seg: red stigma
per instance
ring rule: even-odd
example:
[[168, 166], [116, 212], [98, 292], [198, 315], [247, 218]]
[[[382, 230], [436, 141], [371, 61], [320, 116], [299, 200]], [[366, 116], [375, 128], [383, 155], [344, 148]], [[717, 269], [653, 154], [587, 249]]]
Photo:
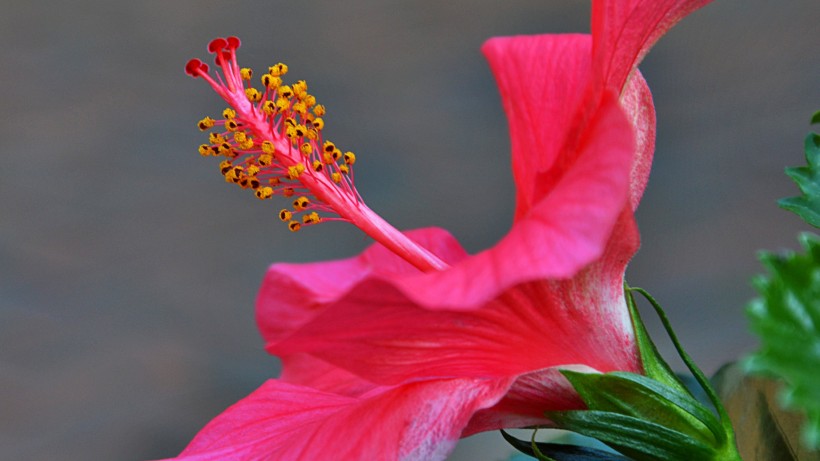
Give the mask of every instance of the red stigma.
[[198, 59], [192, 59], [188, 61], [185, 67], [185, 73], [193, 77], [198, 77], [200, 73], [207, 73], [208, 69], [208, 66]]
[[234, 36], [227, 37], [227, 39], [219, 37], [212, 40], [208, 45], [208, 52], [214, 54], [218, 54], [227, 50], [227, 52], [235, 51], [237, 49], [241, 46], [241, 42], [239, 38]]
[[208, 52], [214, 54], [222, 50], [226, 47], [227, 43], [226, 39], [220, 38], [214, 38], [208, 45]]
[[232, 36], [231, 36], [227, 38], [227, 47], [230, 49], [234, 50], [238, 49], [241, 45], [241, 41], [238, 37]]

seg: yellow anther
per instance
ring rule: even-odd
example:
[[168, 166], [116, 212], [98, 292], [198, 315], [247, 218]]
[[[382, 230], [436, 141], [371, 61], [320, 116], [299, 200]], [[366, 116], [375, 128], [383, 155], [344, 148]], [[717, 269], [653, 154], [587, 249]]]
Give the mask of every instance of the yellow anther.
[[286, 74], [288, 70], [288, 66], [286, 64], [282, 63], [277, 63], [276, 65], [269, 67], [269, 74], [275, 77], [280, 77]]
[[337, 172], [333, 172], [335, 173], [332, 173], [331, 178], [335, 183], [340, 183], [342, 178], [341, 174]]
[[200, 155], [205, 156], [212, 156], [217, 154], [215, 149], [210, 145], [206, 144], [203, 144], [199, 146], [199, 151]]
[[318, 223], [322, 220], [321, 219], [317, 212], [311, 212], [311, 213], [303, 215], [302, 219], [304, 224], [314, 224]]
[[220, 163], [219, 168], [220, 166], [220, 172], [224, 175], [229, 171], [231, 170], [233, 166], [230, 160], [224, 160]]
[[264, 86], [269, 89], [274, 88], [278, 88], [282, 83], [282, 79], [278, 77], [274, 76], [270, 74], [266, 74], [261, 77], [261, 81]]
[[312, 123], [314, 128], [320, 131], [324, 128], [324, 122], [322, 118], [318, 117], [317, 117], [313, 119]]
[[268, 179], [268, 181], [270, 185], [275, 186], [279, 185], [281, 183], [281, 179], [278, 177], [273, 177]]
[[339, 171], [344, 174], [349, 174], [349, 167], [346, 165], [340, 165], [339, 167]]
[[228, 157], [233, 157], [236, 155], [232, 147], [229, 143], [225, 142], [224, 142], [219, 145], [218, 149], [218, 153], [221, 155]]
[[287, 117], [284, 122], [285, 122], [286, 125], [290, 127], [295, 127], [297, 124], [296, 119], [292, 117]]
[[270, 187], [264, 187], [256, 189], [255, 194], [258, 198], [263, 200], [266, 199], [271, 198], [273, 194], [273, 189]]
[[262, 98], [262, 93], [257, 90], [258, 89], [252, 88], [247, 88], [245, 91], [246, 96], [250, 102], [259, 102]]
[[304, 172], [305, 168], [304, 164], [299, 163], [295, 165], [288, 168], [288, 175], [289, 179], [295, 180], [296, 179]]
[[224, 172], [226, 182], [231, 182], [235, 183], [239, 182], [240, 176], [242, 170], [241, 167], [231, 167], [225, 174]]
[[250, 149], [254, 146], [254, 142], [252, 138], [248, 137], [245, 140], [240, 143], [240, 147], [245, 150], [249, 150]]
[[216, 133], [210, 133], [209, 136], [209, 142], [212, 144], [220, 144], [224, 142], [225, 142], [225, 138], [222, 136]]
[[206, 117], [202, 119], [198, 122], [198, 126], [201, 131], [205, 131], [213, 127], [215, 122], [215, 120], [211, 118], [206, 116]]
[[293, 215], [291, 211], [286, 209], [282, 209], [279, 213], [279, 219], [285, 222], [291, 220]]
[[260, 170], [259, 166], [255, 165], [251, 165], [246, 169], [246, 173], [250, 176], [254, 176], [260, 172]]
[[247, 135], [245, 132], [241, 131], [235, 131], [233, 135], [234, 140], [238, 143], [242, 143], [243, 142], [247, 139]]
[[226, 108], [222, 113], [223, 118], [227, 120], [231, 120], [235, 118], [236, 114], [234, 110], [230, 108]]
[[238, 128], [238, 124], [234, 119], [230, 119], [225, 121], [225, 126], [227, 130], [232, 132], [237, 130]]
[[265, 154], [271, 154], [271, 155], [275, 153], [275, 149], [274, 144], [270, 141], [267, 140], [262, 142], [261, 146], [262, 150]]
[[307, 128], [303, 125], [297, 125], [293, 126], [289, 126], [286, 130], [286, 136], [294, 142], [294, 143], [298, 141], [298, 138], [304, 137], [307, 133]]
[[332, 152], [325, 152], [323, 155], [324, 163], [329, 164], [335, 163]]
[[324, 142], [323, 146], [323, 150], [328, 153], [332, 153], [335, 148], [336, 148], [334, 143], [328, 140]]
[[239, 179], [238, 183], [242, 188], [246, 189], [250, 188], [251, 189], [257, 189], [261, 185], [258, 179], [246, 175], [242, 175]]
[[293, 206], [295, 210], [300, 211], [304, 210], [309, 206], [310, 202], [308, 198], [304, 196], [299, 197], [293, 201]]
[[315, 160], [312, 165], [314, 170], [317, 172], [321, 172], [323, 168], [323, 164], [319, 160]]
[[334, 161], [337, 160], [342, 157], [342, 153], [340, 149], [336, 148], [334, 148], [332, 154]]
[[347, 151], [349, 152], [344, 153], [343, 159], [344, 159], [345, 164], [350, 165], [351, 165], [355, 164], [356, 158], [355, 154], [352, 152]]
[[278, 97], [275, 104], [278, 111], [285, 111], [289, 109], [290, 105], [290, 102], [288, 98], [280, 97]]
[[310, 143], [306, 142], [300, 146], [300, 152], [305, 156], [310, 156], [313, 151], [312, 145]]
[[307, 106], [308, 107], [312, 107], [316, 104], [316, 100], [315, 96], [308, 94], [304, 97], [304, 101]]
[[292, 107], [293, 111], [294, 111], [304, 116], [307, 112], [307, 108], [306, 104], [302, 101], [297, 101], [299, 102], [294, 103]]
[[315, 128], [309, 128], [307, 132], [306, 136], [308, 139], [316, 141], [319, 137], [319, 133], [317, 129]]
[[304, 100], [307, 95], [307, 84], [304, 80], [300, 80], [292, 85], [292, 87], [295, 97], [301, 101], [305, 101]]
[[318, 104], [313, 107], [313, 112], [317, 117], [321, 117], [325, 115], [326, 113], [326, 109], [324, 105]]
[[272, 155], [268, 154], [263, 154], [258, 157], [257, 161], [260, 166], [268, 166], [272, 164], [273, 159]]
[[288, 223], [288, 227], [292, 232], [296, 232], [301, 229], [301, 225], [299, 222], [295, 221], [291, 221]]
[[293, 91], [291, 87], [292, 86], [284, 85], [278, 88], [278, 93], [280, 97], [289, 98], [293, 97]]
[[262, 108], [265, 114], [269, 116], [274, 114], [276, 111], [276, 106], [274, 102], [270, 100], [266, 100], [263, 104]]
[[244, 80], [250, 80], [252, 77], [252, 73], [253, 75], [252, 69], [248, 68], [241, 68], [240, 71], [241, 78]]

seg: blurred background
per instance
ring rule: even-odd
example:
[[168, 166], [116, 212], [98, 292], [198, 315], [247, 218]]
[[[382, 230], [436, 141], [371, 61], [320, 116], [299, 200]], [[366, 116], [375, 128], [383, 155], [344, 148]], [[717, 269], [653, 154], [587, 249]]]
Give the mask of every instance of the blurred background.
[[[291, 79], [306, 79], [317, 98], [329, 107], [326, 132], [335, 142], [358, 153], [357, 186], [370, 205], [401, 229], [437, 225], [449, 229], [472, 253], [491, 246], [509, 229], [515, 193], [509, 168], [507, 127], [494, 82], [478, 48], [486, 38], [497, 35], [589, 31], [587, 1], [507, 0], [291, 2], [240, 1], [42, 2], [2, 2], [0, 93], [0, 459], [139, 460], [176, 455], [207, 421], [279, 371], [277, 361], [264, 352], [254, 324], [254, 297], [267, 265], [275, 261], [311, 261], [355, 255], [370, 241], [349, 225], [330, 223], [291, 235], [275, 217], [280, 206], [223, 183], [215, 159], [202, 159], [195, 150], [204, 139], [195, 124], [204, 115], [218, 115], [224, 106], [205, 84], [184, 76], [183, 66], [190, 57], [209, 58], [204, 47], [214, 36], [237, 35], [243, 39], [240, 62], [259, 71], [280, 60], [289, 64]], [[803, 164], [802, 144], [811, 114], [820, 108], [819, 1], [719, 0], [678, 24], [650, 53], [641, 68], [654, 93], [658, 119], [657, 151], [651, 180], [638, 214], [644, 245], [627, 272], [629, 283], [647, 288], [663, 303], [687, 349], [709, 373], [755, 346], [743, 316], [743, 306], [753, 295], [748, 279], [760, 270], [756, 250], [796, 248], [796, 234], [808, 226], [776, 206], [775, 199], [798, 193], [782, 172], [785, 166]], [[461, 441], [452, 460], [500, 460], [511, 452], [496, 432]]]

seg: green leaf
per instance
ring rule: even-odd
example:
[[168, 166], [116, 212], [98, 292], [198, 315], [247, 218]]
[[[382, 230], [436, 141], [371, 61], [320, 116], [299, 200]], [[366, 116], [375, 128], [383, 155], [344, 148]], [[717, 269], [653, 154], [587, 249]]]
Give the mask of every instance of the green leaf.
[[820, 238], [810, 234], [804, 234], [799, 238], [806, 253], [798, 254], [792, 252], [782, 255], [763, 253], [760, 258], [770, 275], [757, 277], [753, 282], [760, 296], [749, 304], [747, 311], [752, 330], [760, 336], [762, 346], [744, 362], [747, 370], [781, 378], [786, 383], [779, 396], [786, 408], [802, 411], [806, 416], [806, 422], [803, 427], [803, 440], [807, 447], [814, 450], [820, 449]]
[[[807, 166], [786, 168], [786, 173], [798, 186], [802, 192], [801, 196], [785, 198], [778, 201], [778, 205], [797, 214], [814, 227], [820, 227], [820, 135], [812, 133], [805, 138], [805, 154]], [[812, 119], [813, 124], [820, 121], [820, 111]]]
[[[521, 452], [530, 456], [540, 459], [546, 457], [555, 461], [632, 461], [621, 455], [588, 447], [582, 447], [574, 445], [542, 442], [534, 442], [536, 449], [533, 448], [533, 442], [521, 440], [501, 430], [502, 435], [507, 442]], [[539, 453], [535, 453], [537, 448]]]

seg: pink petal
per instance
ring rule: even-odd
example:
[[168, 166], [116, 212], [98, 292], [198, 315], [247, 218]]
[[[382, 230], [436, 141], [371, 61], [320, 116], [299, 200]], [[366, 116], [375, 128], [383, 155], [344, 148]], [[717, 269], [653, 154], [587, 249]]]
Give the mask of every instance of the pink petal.
[[595, 74], [601, 88], [611, 88], [619, 90], [623, 88], [629, 75], [637, 66], [655, 42], [681, 19], [695, 10], [711, 2], [711, 0], [597, 0], [593, 2], [592, 19], [593, 50]]
[[[299, 309], [277, 303], [275, 297], [259, 299], [260, 327], [267, 340], [267, 351], [280, 356], [301, 353], [308, 353], [372, 382], [391, 385], [414, 379], [442, 377], [508, 377], [556, 366], [582, 364], [601, 371], [638, 369], [631, 326], [623, 297], [623, 271], [637, 244], [631, 213], [624, 212], [603, 257], [570, 280], [527, 282], [506, 290], [479, 308], [471, 311], [432, 310], [418, 304], [389, 279], [375, 276], [360, 282], [337, 298], [315, 306], [309, 320], [287, 333], [274, 327], [280, 309]], [[273, 296], [277, 291], [278, 278], [266, 280], [265, 292]], [[291, 288], [298, 285], [292, 280], [285, 284]]]
[[636, 154], [630, 174], [630, 204], [633, 211], [637, 208], [648, 181], [655, 147], [656, 124], [655, 111], [652, 96], [647, 84], [637, 68], [628, 80], [620, 98], [621, 106], [627, 115], [634, 130], [636, 145]]
[[307, 354], [293, 354], [281, 358], [283, 371], [278, 379], [284, 382], [307, 386], [317, 390], [353, 397], [358, 397], [373, 390], [377, 385], [345, 370], [330, 364]]
[[188, 461], [201, 460], [308, 460], [331, 459], [358, 460], [407, 460], [432, 461], [445, 459], [456, 443], [472, 415], [477, 411], [494, 404], [509, 387], [511, 380], [479, 380], [464, 379], [418, 382], [392, 388], [379, 388], [360, 398], [347, 397], [273, 380], [268, 381], [252, 394], [231, 407], [208, 424], [176, 459]]
[[[492, 407], [481, 410], [475, 413], [463, 433], [463, 438], [479, 432], [508, 428], [519, 428], [552, 424], [544, 415], [545, 410], [564, 410], [585, 408], [583, 402], [566, 379], [560, 373], [556, 367], [550, 369], [535, 371], [518, 377], [502, 399]], [[582, 367], [564, 367], [575, 368], [579, 371], [593, 371]]]
[[446, 271], [396, 279], [394, 284], [417, 303], [432, 308], [473, 309], [514, 285], [534, 280], [570, 278], [582, 268], [601, 256], [621, 210], [627, 206], [630, 186], [629, 179], [635, 150], [631, 127], [616, 100], [608, 96], [593, 119], [576, 161], [568, 165], [561, 165], [561, 174], [545, 173], [537, 177], [541, 187], [549, 188], [525, 215], [517, 220], [508, 234], [493, 248], [463, 260]]
[[536, 176], [547, 171], [564, 155], [564, 145], [589, 76], [591, 41], [589, 35], [570, 35], [549, 35], [498, 37], [489, 40], [483, 45], [482, 49], [496, 78], [509, 125], [512, 149], [512, 165], [517, 188], [517, 206], [515, 216], [520, 220], [540, 198], [536, 193]]
[[[269, 341], [274, 341], [296, 329], [311, 319], [327, 305], [354, 289], [362, 282], [372, 279], [398, 280], [417, 277], [419, 273], [417, 269], [381, 245], [374, 244], [357, 257], [336, 261], [301, 264], [278, 263], [271, 266], [264, 279], [257, 298], [256, 318], [263, 337]], [[468, 257], [467, 253], [451, 235], [443, 229], [430, 228], [406, 233], [410, 238], [437, 255], [448, 263], [454, 265]]]

